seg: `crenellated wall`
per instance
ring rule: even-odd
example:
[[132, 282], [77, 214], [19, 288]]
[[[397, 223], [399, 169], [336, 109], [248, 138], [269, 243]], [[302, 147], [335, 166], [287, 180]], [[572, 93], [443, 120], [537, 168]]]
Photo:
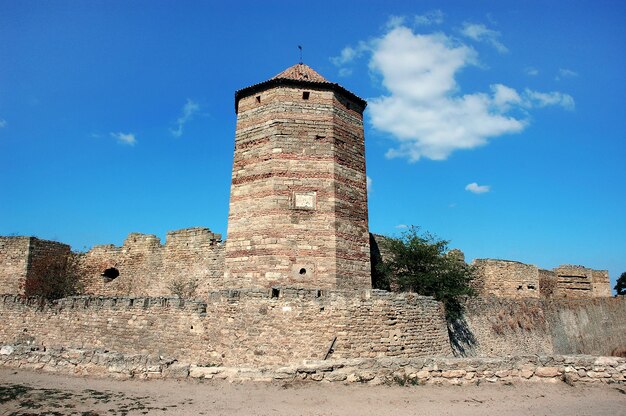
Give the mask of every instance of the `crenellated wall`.
[[571, 299], [584, 298], [611, 297], [611, 291], [608, 270], [595, 270], [581, 266], [563, 265], [551, 270], [540, 269], [536, 266], [508, 260], [484, 259], [477, 259], [473, 262], [478, 274], [474, 284], [478, 292], [484, 296], [495, 296], [509, 298], [567, 298]]
[[451, 354], [442, 306], [431, 298], [414, 295], [399, 295], [375, 290], [348, 292], [322, 292], [318, 290], [260, 290], [224, 291], [210, 293], [206, 302], [184, 301], [177, 298], [116, 298], [76, 297], [45, 304], [11, 295], [0, 296], [0, 345], [25, 343], [47, 347], [100, 348], [124, 353], [157, 354], [205, 365], [289, 364], [311, 359], [323, 359], [336, 336], [332, 358], [412, 357]]
[[33, 237], [15, 236], [17, 237], [0, 237], [0, 292], [7, 293], [23, 293], [34, 288], [26, 282], [33, 282], [38, 279], [47, 279], [59, 277], [53, 270], [61, 270], [65, 267], [70, 251], [70, 246], [53, 241], [43, 240]]
[[26, 278], [31, 237], [0, 237], [0, 286], [3, 292], [10, 293], [22, 293], [24, 283]]
[[[84, 279], [85, 293], [94, 295], [115, 296], [165, 296], [173, 294], [173, 286], [177, 285], [197, 287], [190, 297], [204, 297], [209, 291], [223, 289], [223, 246], [221, 235], [212, 233], [209, 229], [200, 227], [168, 232], [164, 246], [156, 236], [136, 233], [130, 234], [121, 247], [110, 245], [96, 246], [80, 257], [80, 265]], [[112, 279], [101, 275], [108, 269], [116, 269], [120, 276]]]
[[473, 263], [476, 267], [479, 277], [476, 283], [478, 291], [484, 295], [490, 295], [502, 297], [537, 298], [540, 296], [539, 272], [537, 267], [519, 262], [506, 260], [484, 259], [478, 259]]

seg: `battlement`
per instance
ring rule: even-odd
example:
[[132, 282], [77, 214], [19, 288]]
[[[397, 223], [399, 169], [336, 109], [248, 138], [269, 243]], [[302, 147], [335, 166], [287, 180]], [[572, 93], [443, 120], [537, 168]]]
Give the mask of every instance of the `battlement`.
[[220, 234], [215, 234], [207, 228], [197, 227], [168, 232], [164, 246], [157, 236], [149, 234], [130, 233], [121, 247], [110, 245], [96, 246], [80, 257], [80, 266], [86, 293], [96, 295], [157, 296], [170, 295], [179, 290], [186, 290], [186, 294], [199, 296], [222, 287], [223, 275], [223, 244]]
[[257, 288], [213, 292], [203, 301], [192, 301], [175, 298], [107, 297], [74, 297], [42, 304], [40, 300], [7, 295], [0, 296], [0, 345], [25, 343], [51, 348], [63, 346], [82, 348], [104, 348], [125, 353], [151, 353], [211, 365], [234, 365], [287, 364], [309, 359], [323, 359], [329, 352], [329, 344], [333, 342], [333, 358], [411, 357], [433, 355], [447, 355], [451, 353], [442, 305], [429, 297], [389, 294], [379, 291], [322, 291], [284, 288], [278, 296], [271, 290], [261, 290]]
[[11, 293], [24, 293], [32, 289], [30, 284], [38, 279], [55, 279], [54, 273], [49, 273], [52, 268], [63, 269], [71, 251], [69, 245], [53, 241], [43, 240], [36, 237], [16, 236], [2, 237], [0, 239], [0, 286], [2, 290]]
[[477, 259], [472, 263], [476, 266], [478, 274], [475, 284], [478, 291], [481, 295], [518, 298], [574, 298], [607, 297], [611, 296], [611, 291], [608, 270], [594, 270], [583, 266], [561, 265], [552, 270], [540, 269], [536, 266], [509, 260], [483, 259]]

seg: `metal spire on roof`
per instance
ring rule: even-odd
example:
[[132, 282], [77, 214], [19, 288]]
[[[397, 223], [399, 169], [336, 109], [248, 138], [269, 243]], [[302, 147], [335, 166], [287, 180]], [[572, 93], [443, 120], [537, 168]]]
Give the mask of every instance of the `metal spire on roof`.
[[302, 64], [303, 64], [303, 60], [302, 55], [303, 49], [301, 45], [298, 45], [300, 55], [300, 59], [299, 63]]

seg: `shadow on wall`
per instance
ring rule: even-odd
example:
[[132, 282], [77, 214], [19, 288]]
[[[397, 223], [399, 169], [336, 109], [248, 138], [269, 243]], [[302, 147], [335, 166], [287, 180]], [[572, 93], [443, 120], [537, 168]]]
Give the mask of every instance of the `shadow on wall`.
[[384, 237], [379, 235], [375, 235], [369, 232], [370, 254], [371, 268], [372, 288], [377, 289], [385, 290], [390, 291], [390, 286], [389, 281], [385, 278], [384, 274], [378, 270], [378, 266], [382, 264], [383, 260], [383, 253], [381, 253], [380, 247], [377, 240], [384, 239]]
[[446, 323], [451, 347], [454, 355], [460, 357], [475, 356], [475, 348], [477, 345], [477, 340], [474, 334], [471, 330], [464, 315], [462, 317]]

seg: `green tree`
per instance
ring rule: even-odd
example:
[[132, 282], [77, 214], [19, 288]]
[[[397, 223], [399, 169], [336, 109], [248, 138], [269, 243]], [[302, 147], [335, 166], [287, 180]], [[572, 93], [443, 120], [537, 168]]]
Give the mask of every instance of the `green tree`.
[[462, 310], [460, 299], [465, 296], [474, 296], [475, 292], [471, 286], [475, 273], [474, 268], [466, 263], [457, 253], [448, 251], [448, 241], [442, 240], [427, 232], [421, 232], [419, 227], [412, 226], [398, 238], [384, 238], [381, 245], [386, 253], [377, 267], [377, 271], [382, 278], [375, 286], [379, 288], [388, 288], [392, 290], [415, 292], [422, 295], [432, 296], [437, 300], [444, 303], [447, 317], [449, 321], [460, 317]]
[[626, 295], [626, 272], [625, 272], [620, 275], [620, 276], [617, 281], [615, 286], [614, 289], [618, 295]]

